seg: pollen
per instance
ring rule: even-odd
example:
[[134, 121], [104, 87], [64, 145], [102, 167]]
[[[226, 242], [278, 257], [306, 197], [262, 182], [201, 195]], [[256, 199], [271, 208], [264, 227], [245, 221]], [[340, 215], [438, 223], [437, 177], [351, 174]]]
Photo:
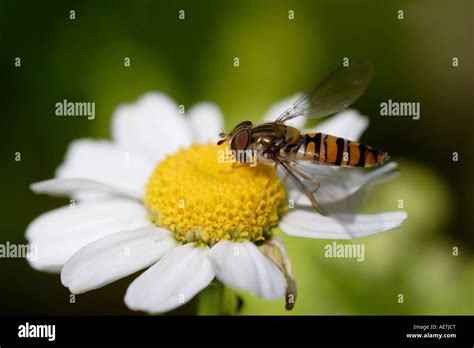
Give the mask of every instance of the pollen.
[[166, 158], [158, 164], [148, 181], [144, 201], [151, 220], [155, 225], [169, 229], [174, 233], [177, 240], [183, 243], [198, 242], [212, 246], [219, 241], [224, 240], [242, 241], [247, 240], [254, 242], [263, 241], [271, 235], [271, 229], [275, 226], [286, 209], [284, 183], [279, 179], [270, 180], [274, 169], [269, 164], [257, 162], [254, 166], [232, 168], [232, 163], [221, 163], [219, 152], [224, 152], [225, 146], [209, 145], [194, 145]]

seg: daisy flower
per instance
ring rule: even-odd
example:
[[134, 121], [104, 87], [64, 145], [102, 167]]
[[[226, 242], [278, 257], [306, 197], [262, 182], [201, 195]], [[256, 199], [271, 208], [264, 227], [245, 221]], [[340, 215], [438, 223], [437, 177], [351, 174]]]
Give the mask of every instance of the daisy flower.
[[[223, 119], [218, 108], [210, 103], [197, 104], [183, 116], [173, 100], [163, 94], [151, 93], [145, 95], [135, 103], [119, 106], [112, 118], [112, 141], [87, 139], [73, 140], [53, 179], [31, 184], [34, 193], [71, 197], [73, 204], [39, 215], [27, 228], [26, 235], [28, 242], [37, 246], [38, 256], [29, 263], [37, 270], [61, 273], [61, 282], [75, 295], [101, 287], [141, 270], [147, 269], [131, 283], [125, 294], [125, 303], [130, 309], [156, 313], [171, 311], [189, 301], [216, 278], [225, 285], [237, 290], [249, 291], [262, 298], [272, 300], [293, 294], [295, 285], [291, 273], [291, 264], [282, 242], [275, 236], [274, 226], [290, 235], [309, 238], [344, 239], [364, 237], [399, 227], [408, 215], [401, 211], [372, 214], [352, 214], [343, 225], [336, 217], [323, 216], [308, 208], [311, 204], [296, 191], [288, 180], [276, 179], [270, 185], [249, 224], [249, 218], [271, 174], [271, 167], [262, 163], [253, 168], [231, 169], [231, 164], [217, 162], [218, 136], [223, 126]], [[347, 188], [331, 204], [356, 200], [372, 183], [385, 179], [392, 174], [397, 164], [391, 163], [372, 171], [338, 170]], [[357, 141], [368, 125], [368, 119], [353, 110], [347, 110], [322, 123], [314, 130]], [[263, 119], [274, 120], [296, 97], [275, 104]], [[329, 177], [320, 179], [322, 187], [337, 189], [337, 183]], [[295, 119], [289, 123], [302, 129], [304, 119]]]

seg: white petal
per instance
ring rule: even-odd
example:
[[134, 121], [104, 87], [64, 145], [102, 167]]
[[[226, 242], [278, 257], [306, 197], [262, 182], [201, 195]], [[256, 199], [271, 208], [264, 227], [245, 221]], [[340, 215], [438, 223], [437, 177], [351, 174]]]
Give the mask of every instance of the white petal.
[[138, 277], [129, 287], [125, 296], [125, 302], [127, 306], [133, 310], [139, 310], [154, 313], [160, 313], [169, 311], [182, 305], [190, 300], [211, 282], [214, 277], [214, 272], [210, 262], [206, 255], [206, 250], [200, 247], [196, 247], [193, 242], [178, 247], [165, 254], [161, 260]]
[[331, 217], [323, 216], [315, 212], [296, 209], [286, 214], [280, 222], [279, 227], [285, 232], [290, 235], [310, 238], [323, 239], [349, 239], [365, 237], [400, 227], [403, 222], [407, 217], [406, 212], [401, 211], [389, 212], [377, 214], [366, 214], [354, 215], [350, 221], [343, 221], [337, 220]]
[[150, 225], [145, 208], [137, 202], [127, 199], [109, 199], [104, 201], [77, 203], [74, 208], [68, 206], [56, 209], [41, 215], [31, 222], [26, 231], [26, 237], [30, 244], [36, 245], [38, 253], [37, 259], [29, 260], [32, 266], [36, 269], [55, 272], [60, 271], [65, 262], [75, 253], [84, 246], [98, 239], [116, 232]]
[[[302, 93], [297, 93], [292, 96], [278, 102], [272, 105], [263, 117], [262, 122], [272, 122], [276, 120], [282, 113], [302, 96]], [[285, 123], [290, 126], [292, 126], [299, 129], [303, 128], [306, 121], [304, 117], [297, 117]]]
[[353, 141], [358, 141], [362, 134], [369, 125], [369, 121], [367, 117], [359, 115], [360, 113], [352, 109], [348, 109], [331, 117], [314, 128], [311, 132], [319, 132], [344, 138]]
[[219, 139], [219, 133], [223, 131], [223, 119], [222, 114], [218, 107], [211, 103], [201, 103], [192, 107], [189, 112], [189, 119], [194, 137], [196, 142], [204, 144], [209, 142], [216, 143]]
[[138, 199], [142, 197], [136, 195], [136, 192], [131, 192], [121, 191], [120, 188], [110, 186], [90, 179], [70, 178], [55, 178], [31, 184], [30, 188], [34, 193], [41, 194], [47, 194], [53, 196], [65, 196], [77, 198], [89, 198], [87, 197], [103, 198], [111, 196], [127, 196], [131, 198]]
[[176, 242], [168, 230], [151, 226], [115, 233], [102, 238], [82, 248], [69, 259], [64, 266], [61, 273], [61, 278], [63, 285], [69, 288], [71, 292], [77, 294], [101, 287], [149, 266], [156, 262], [169, 250], [175, 246]]
[[129, 192], [136, 197], [143, 197], [145, 189], [145, 185], [156, 163], [133, 152], [121, 149], [117, 146], [107, 141], [99, 141], [88, 139], [82, 139], [74, 141], [70, 144], [64, 161], [56, 171], [56, 176], [60, 178], [81, 178], [94, 180], [117, 188], [120, 191]]
[[160, 161], [168, 154], [175, 152], [181, 147], [185, 147], [191, 145], [192, 135], [188, 122], [183, 115], [179, 113], [178, 107], [174, 101], [166, 95], [159, 93], [148, 93], [139, 99], [136, 103], [119, 106], [114, 114], [112, 122], [112, 132], [113, 138], [120, 146], [125, 151], [136, 152], [156, 162]]
[[224, 240], [213, 246], [208, 254], [210, 260], [216, 273], [216, 277], [225, 284], [233, 288], [252, 292], [260, 297], [271, 300], [280, 298], [284, 296], [286, 287], [286, 282], [282, 273], [276, 264], [266, 256], [252, 243], [248, 241], [237, 243]]

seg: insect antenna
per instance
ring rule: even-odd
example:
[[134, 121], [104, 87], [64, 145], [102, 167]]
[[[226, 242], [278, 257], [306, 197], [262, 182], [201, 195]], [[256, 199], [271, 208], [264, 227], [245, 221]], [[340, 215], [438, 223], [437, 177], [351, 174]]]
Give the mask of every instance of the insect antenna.
[[227, 135], [222, 128], [221, 126], [220, 128], [221, 132], [219, 133], [219, 137], [221, 138], [217, 143], [217, 145], [220, 145], [227, 141], [229, 136], [228, 137], [228, 133]]

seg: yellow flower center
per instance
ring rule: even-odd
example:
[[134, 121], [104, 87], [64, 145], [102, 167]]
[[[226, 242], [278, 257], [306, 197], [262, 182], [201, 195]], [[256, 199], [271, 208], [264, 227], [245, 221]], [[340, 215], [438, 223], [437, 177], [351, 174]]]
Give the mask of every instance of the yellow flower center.
[[286, 209], [284, 183], [277, 178], [265, 189], [273, 170], [268, 164], [258, 163], [255, 167], [232, 168], [230, 163], [220, 163], [217, 151], [224, 151], [224, 147], [215, 145], [192, 145], [192, 146], [166, 158], [154, 170], [147, 185], [144, 203], [154, 224], [171, 230], [180, 242], [200, 242], [211, 246], [221, 240], [232, 240], [236, 241], [249, 240], [255, 242], [266, 239]]

